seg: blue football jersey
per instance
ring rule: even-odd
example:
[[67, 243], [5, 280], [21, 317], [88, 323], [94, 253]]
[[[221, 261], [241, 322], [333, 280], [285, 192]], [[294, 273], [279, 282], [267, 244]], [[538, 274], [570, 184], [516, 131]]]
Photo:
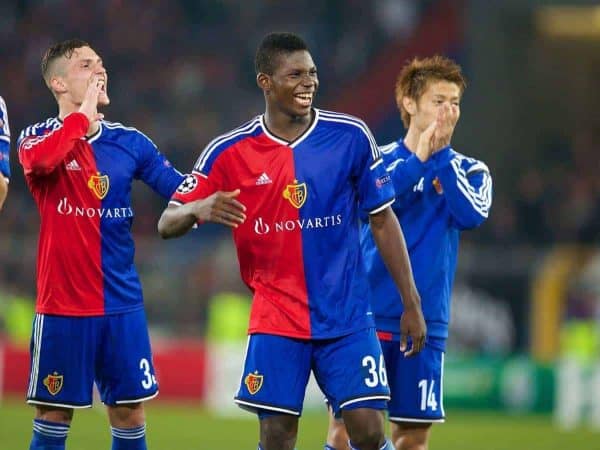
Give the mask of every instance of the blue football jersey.
[[[482, 162], [465, 156], [448, 147], [434, 154], [426, 163], [422, 162], [400, 141], [380, 148], [387, 170], [393, 181], [397, 199], [392, 207], [400, 222], [406, 241], [417, 288], [421, 298], [424, 317], [428, 327], [428, 335], [447, 339], [450, 314], [450, 301], [457, 260], [459, 237], [461, 230], [478, 227], [488, 216], [492, 200], [492, 181], [488, 167]], [[399, 332], [399, 320], [403, 310], [400, 295], [378, 252], [368, 224], [363, 222], [361, 233], [361, 242], [373, 295], [373, 310], [378, 330], [394, 333]]]
[[6, 178], [10, 178], [9, 149], [10, 151], [10, 132], [7, 109], [6, 105], [2, 97], [0, 97], [0, 174]]

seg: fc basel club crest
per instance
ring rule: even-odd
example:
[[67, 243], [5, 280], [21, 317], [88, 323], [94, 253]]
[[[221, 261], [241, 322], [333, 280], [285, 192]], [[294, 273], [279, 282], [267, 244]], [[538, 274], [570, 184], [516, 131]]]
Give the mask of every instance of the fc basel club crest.
[[63, 375], [59, 375], [55, 371], [53, 375], [48, 375], [43, 381], [44, 387], [45, 385], [51, 395], [56, 395], [62, 389], [63, 385]]
[[287, 185], [283, 192], [283, 197], [289, 201], [295, 208], [299, 209], [305, 203], [307, 195], [307, 188], [306, 183], [300, 183], [296, 180], [294, 180], [294, 184]]
[[255, 372], [247, 375], [244, 381], [250, 394], [253, 395], [259, 391], [262, 386], [263, 382], [263, 375], [259, 375], [257, 370]]
[[100, 175], [99, 171], [97, 175], [92, 175], [88, 181], [88, 186], [96, 196], [98, 199], [102, 200], [106, 195], [109, 189], [110, 182], [109, 181], [109, 177], [106, 175], [101, 175]]
[[441, 183], [438, 177], [436, 177], [433, 181], [432, 183], [435, 190], [437, 194], [443, 194], [443, 188]]

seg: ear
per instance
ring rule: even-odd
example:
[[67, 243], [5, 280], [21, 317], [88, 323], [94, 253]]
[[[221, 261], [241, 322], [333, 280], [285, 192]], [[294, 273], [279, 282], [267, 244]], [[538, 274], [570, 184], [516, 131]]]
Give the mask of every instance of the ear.
[[256, 78], [257, 84], [263, 91], [268, 92], [271, 88], [271, 80], [269, 76], [266, 74], [262, 72], [258, 73]]
[[66, 93], [67, 89], [66, 85], [62, 77], [58, 76], [55, 76], [50, 79], [49, 86], [52, 92], [59, 94]]
[[402, 100], [402, 104], [405, 110], [412, 116], [416, 115], [417, 111], [417, 106], [415, 100], [407, 96], [404, 96]]

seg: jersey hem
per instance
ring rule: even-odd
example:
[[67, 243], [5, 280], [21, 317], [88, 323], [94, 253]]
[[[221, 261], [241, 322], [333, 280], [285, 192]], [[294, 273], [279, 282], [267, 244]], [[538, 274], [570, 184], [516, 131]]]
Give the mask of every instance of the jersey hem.
[[91, 311], [87, 310], [83, 310], [55, 311], [51, 309], [43, 308], [36, 308], [36, 313], [40, 314], [56, 316], [75, 317], [90, 317], [112, 315], [133, 312], [143, 309], [144, 307], [143, 303], [130, 307], [106, 311], [107, 310], [95, 310]]
[[[388, 333], [399, 334], [400, 328], [400, 317], [377, 317], [376, 315], [375, 320], [377, 331], [390, 332]], [[427, 330], [427, 334], [432, 337], [444, 339], [448, 339], [448, 323], [436, 322], [426, 320]]]
[[322, 340], [339, 338], [370, 328], [374, 328], [374, 325], [370, 324], [365, 324], [362, 326], [343, 330], [332, 334], [320, 335], [313, 335], [287, 332], [282, 330], [268, 330], [256, 328], [252, 328], [248, 330], [248, 335], [261, 334], [273, 335], [305, 340]]

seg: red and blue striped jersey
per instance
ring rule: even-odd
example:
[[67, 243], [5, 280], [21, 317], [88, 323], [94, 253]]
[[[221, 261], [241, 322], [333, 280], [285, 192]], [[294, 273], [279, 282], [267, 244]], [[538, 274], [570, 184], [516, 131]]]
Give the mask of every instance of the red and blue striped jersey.
[[6, 178], [10, 178], [9, 152], [10, 148], [10, 130], [6, 105], [2, 97], [0, 97], [0, 176], [4, 176]]
[[306, 339], [332, 338], [345, 335], [374, 325], [370, 308], [370, 292], [359, 242], [359, 213], [376, 213], [394, 202], [394, 190], [371, 132], [361, 120], [348, 115], [315, 109], [314, 120], [307, 130], [291, 143], [272, 135], [267, 128], [263, 116], [259, 116], [242, 126], [213, 140], [202, 152], [192, 172], [180, 186], [172, 199], [172, 203], [181, 204], [204, 198], [217, 190], [228, 191], [241, 189], [239, 200], [247, 207], [245, 223], [233, 231], [242, 279], [254, 293], [248, 333], [266, 333]]
[[142, 290], [134, 263], [134, 245], [130, 231], [134, 214], [130, 197], [132, 181], [139, 178], [165, 198], [169, 198], [184, 178], [162, 155], [150, 139], [136, 129], [105, 121], [101, 122], [99, 131], [89, 138], [85, 137], [89, 124], [87, 117], [80, 113], [72, 113], [63, 120], [52, 118], [24, 129], [18, 140], [18, 158], [23, 167], [28, 186], [38, 207], [41, 219], [37, 267], [37, 295], [36, 312], [67, 316], [93, 316], [138, 310], [143, 307]]

